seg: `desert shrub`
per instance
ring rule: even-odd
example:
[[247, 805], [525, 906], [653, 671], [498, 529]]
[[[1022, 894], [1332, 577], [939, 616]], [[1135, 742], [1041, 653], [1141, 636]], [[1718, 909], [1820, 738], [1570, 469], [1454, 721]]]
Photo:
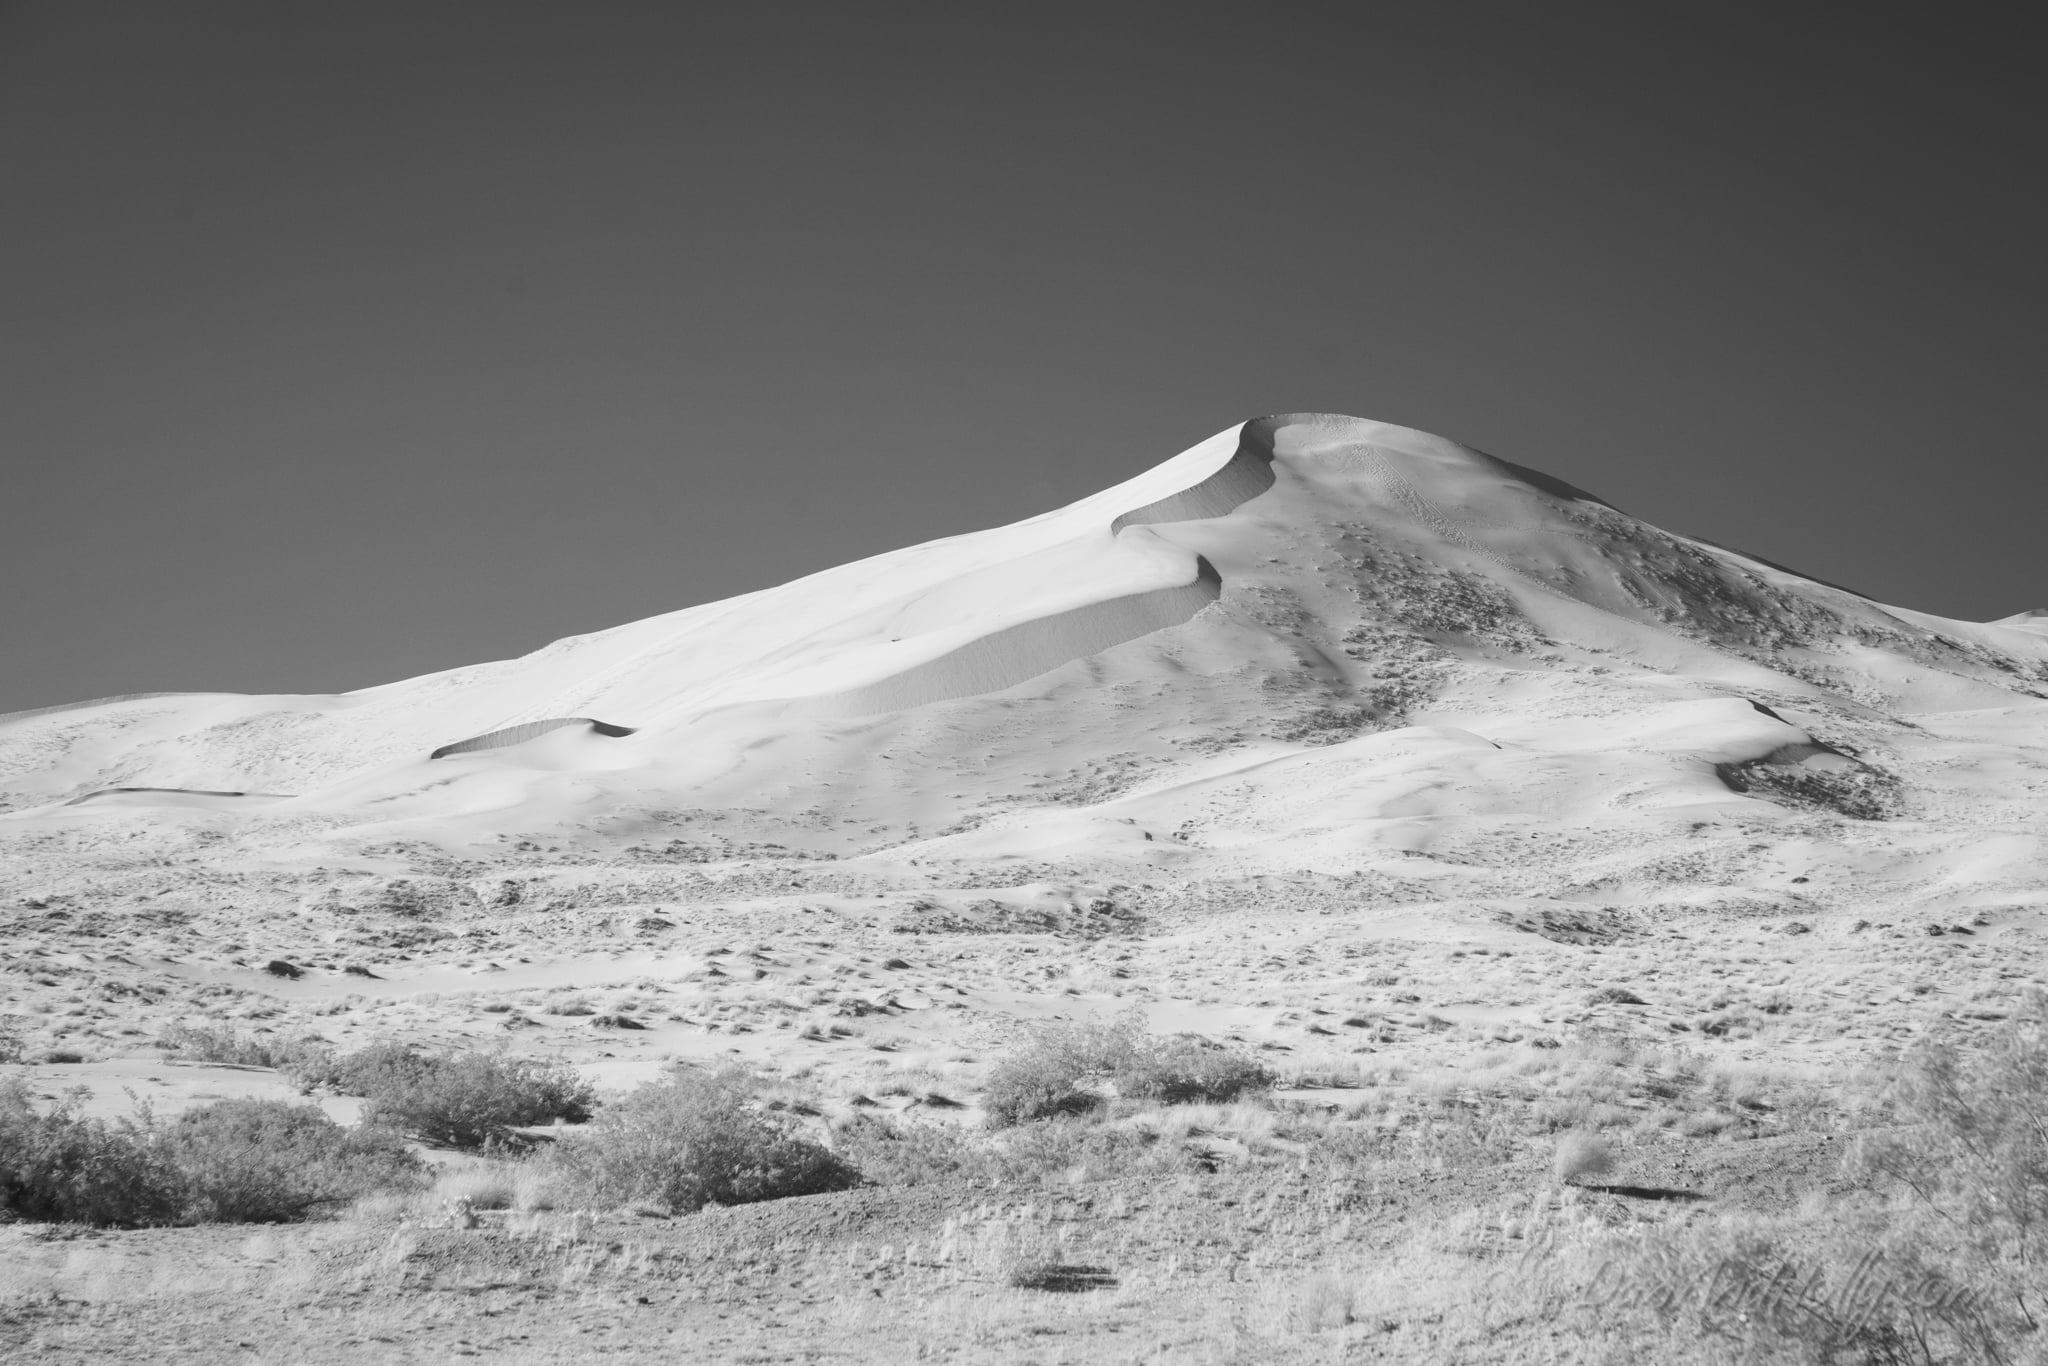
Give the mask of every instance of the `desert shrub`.
[[1388, 1165], [1442, 1171], [1466, 1171], [1496, 1166], [1524, 1155], [1527, 1125], [1523, 1112], [1500, 1102], [1461, 1103], [1394, 1109], [1376, 1122], [1333, 1122], [1316, 1134], [1301, 1133], [1307, 1164], [1339, 1182], [1373, 1178]]
[[324, 1089], [343, 1095], [367, 1096], [384, 1085], [414, 1078], [429, 1065], [429, 1056], [408, 1045], [388, 1042], [345, 1053], [318, 1046], [309, 1046], [292, 1056], [282, 1068], [305, 1091]]
[[1712, 1362], [1856, 1363], [1860, 1366], [1929, 1366], [1944, 1362], [1996, 1362], [2010, 1359], [2000, 1348], [2002, 1333], [1980, 1297], [1912, 1239], [1889, 1236], [1884, 1228], [1846, 1220], [1820, 1231], [1751, 1218], [1691, 1226], [1628, 1240], [1601, 1263], [1589, 1297], [1605, 1319], [1642, 1314], [1678, 1342], [1689, 1341]]
[[1164, 1141], [1148, 1129], [1105, 1125], [1069, 1116], [1014, 1126], [1005, 1137], [1001, 1151], [1005, 1177], [1021, 1182], [1053, 1177], [1095, 1180], [1121, 1175], [1195, 1171], [1200, 1163], [1199, 1155], [1186, 1144]]
[[1139, 1013], [1130, 1011], [1111, 1022], [1054, 1025], [1041, 1028], [1024, 1046], [997, 1063], [988, 1076], [982, 1101], [990, 1124], [1003, 1127], [1064, 1114], [1086, 1113], [1104, 1102], [1099, 1086], [1112, 1083], [1121, 1095], [1173, 1103], [1222, 1102], [1274, 1084], [1274, 1073], [1244, 1053], [1185, 1036], [1160, 1039], [1145, 1034]]
[[283, 1222], [302, 1219], [322, 1207], [339, 1205], [375, 1192], [417, 1186], [425, 1166], [392, 1132], [369, 1126], [350, 1128], [336, 1124], [316, 1106], [255, 1099], [230, 1099], [193, 1109], [156, 1128], [151, 1136], [158, 1153], [176, 1173], [183, 1222]]
[[845, 1189], [860, 1183], [860, 1173], [829, 1149], [800, 1135], [789, 1118], [762, 1110], [754, 1098], [758, 1082], [741, 1069], [713, 1073], [687, 1072], [641, 1087], [602, 1111], [590, 1134], [560, 1146], [555, 1157], [567, 1181], [594, 1199], [614, 1205], [647, 1200], [686, 1213], [710, 1204], [728, 1205]]
[[1950, 1038], [1927, 1041], [1902, 1060], [1887, 1086], [1897, 1128], [1861, 1139], [1846, 1166], [1850, 1174], [1904, 1195], [1890, 1207], [1857, 1206], [1808, 1221], [1741, 1219], [1682, 1228], [1630, 1243], [1605, 1263], [1591, 1297], [1598, 1306], [1642, 1311], [1676, 1339], [1702, 1337], [1716, 1344], [1711, 1360], [1886, 1363], [2000, 1362], [2018, 1359], [2019, 1344], [2040, 1334], [2043, 1259], [2048, 1255], [2048, 1003], [2038, 994], [1992, 1038], [1972, 1047]]
[[176, 1223], [181, 1211], [179, 1181], [167, 1162], [148, 1142], [146, 1130], [133, 1123], [109, 1123], [76, 1113], [86, 1093], [72, 1092], [43, 1113], [36, 1113], [27, 1085], [18, 1078], [0, 1082], [0, 1215], [11, 1219], [125, 1226]]
[[304, 1039], [289, 1039], [249, 1035], [225, 1026], [173, 1023], [164, 1030], [156, 1041], [156, 1048], [197, 1061], [291, 1070], [309, 1055], [324, 1052], [318, 1044]]
[[1108, 1267], [1068, 1263], [1053, 1256], [1024, 1253], [1007, 1263], [1002, 1273], [1003, 1282], [1012, 1288], [1059, 1293], [1071, 1293], [1115, 1288], [1119, 1280]]
[[985, 1179], [997, 1175], [1001, 1164], [996, 1156], [953, 1127], [927, 1123], [906, 1123], [860, 1112], [835, 1130], [834, 1146], [839, 1155], [871, 1182], [886, 1186], [907, 1186], [954, 1179]]
[[1561, 1182], [1571, 1183], [1608, 1174], [1613, 1169], [1614, 1159], [1611, 1148], [1597, 1133], [1579, 1128], [1565, 1133], [1556, 1146], [1552, 1171]]
[[983, 1108], [990, 1124], [1001, 1127], [1057, 1115], [1084, 1113], [1101, 1105], [1104, 1098], [1089, 1084], [1103, 1078], [1113, 1065], [1131, 1051], [1133, 1031], [1120, 1024], [1108, 1026], [1088, 1024], [1057, 1025], [1040, 1028], [1025, 1045], [1002, 1059], [990, 1070], [984, 1087]]
[[480, 1158], [472, 1166], [441, 1168], [419, 1202], [422, 1209], [440, 1209], [462, 1204], [477, 1210], [550, 1210], [556, 1207], [557, 1181], [550, 1163], [538, 1157], [505, 1160]]
[[1260, 1061], [1241, 1051], [1188, 1036], [1153, 1039], [1140, 1035], [1112, 1074], [1120, 1095], [1177, 1104], [1230, 1102], [1249, 1092], [1271, 1088], [1276, 1075]]
[[345, 1054], [320, 1053], [302, 1058], [294, 1073], [303, 1087], [319, 1086], [366, 1099], [365, 1123], [392, 1128], [427, 1143], [467, 1149], [496, 1145], [519, 1146], [513, 1129], [560, 1119], [578, 1123], [590, 1117], [595, 1089], [569, 1065], [483, 1053], [426, 1053], [400, 1044], [384, 1044]]
[[2042, 1318], [2044, 1266], [2048, 1266], [2048, 997], [2037, 992], [1993, 1037], [1974, 1050], [1948, 1038], [1926, 1041], [1908, 1056], [1888, 1086], [1888, 1098], [1904, 1126], [1888, 1134], [1864, 1138], [1852, 1155], [1852, 1171], [1906, 1192], [1928, 1226], [1924, 1236], [1951, 1246], [1989, 1281], [1997, 1283], [2030, 1321]]
[[1309, 1275], [1296, 1286], [1291, 1307], [1292, 1325], [1298, 1332], [1312, 1333], [1340, 1329], [1358, 1320], [1363, 1308], [1357, 1287], [1345, 1277], [1327, 1272]]
[[467, 1149], [495, 1145], [519, 1146], [511, 1129], [561, 1119], [577, 1123], [589, 1118], [595, 1090], [568, 1066], [487, 1054], [452, 1054], [431, 1059], [429, 1065], [410, 1072], [396, 1071], [379, 1078], [366, 1093], [365, 1122], [389, 1126], [427, 1143]]
[[0, 1215], [17, 1219], [126, 1227], [215, 1222], [275, 1222], [305, 1218], [320, 1207], [416, 1182], [422, 1166], [392, 1134], [337, 1126], [315, 1107], [256, 1100], [226, 1100], [192, 1110], [172, 1121], [159, 1122], [145, 1111], [138, 1119], [110, 1123], [77, 1113], [83, 1092], [67, 1096], [39, 1115], [24, 1083], [0, 1083]]
[[0, 1017], [0, 1065], [18, 1063], [24, 1059], [26, 1048], [24, 1034], [16, 1017]]

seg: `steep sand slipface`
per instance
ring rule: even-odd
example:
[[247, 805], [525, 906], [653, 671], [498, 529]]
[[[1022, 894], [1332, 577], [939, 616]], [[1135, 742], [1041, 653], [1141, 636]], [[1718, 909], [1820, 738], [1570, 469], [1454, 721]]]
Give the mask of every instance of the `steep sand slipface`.
[[936, 659], [857, 689], [800, 704], [799, 714], [856, 715], [899, 710], [941, 701], [1002, 691], [1081, 659], [1188, 621], [1221, 596], [1222, 580], [1208, 560], [1197, 557], [1197, 577], [1186, 585], [1121, 597], [1024, 622], [979, 638]]
[[1271, 488], [1275, 481], [1273, 435], [1286, 419], [1264, 418], [1244, 423], [1238, 445], [1228, 462], [1212, 474], [1191, 487], [1118, 515], [1111, 524], [1111, 532], [1121, 532], [1125, 527], [1202, 520], [1224, 516]]
[[[857, 715], [906, 709], [936, 702], [1002, 691], [1116, 646], [1186, 622], [1222, 595], [1222, 578], [1210, 561], [1195, 555], [1195, 576], [1186, 584], [1105, 599], [1021, 622], [979, 637], [940, 656], [868, 684], [801, 704], [798, 714]], [[1121, 536], [1127, 528], [1222, 518], [1273, 487], [1271, 430], [1258, 422], [1244, 424], [1237, 449], [1222, 467], [1192, 486], [1114, 517], [1111, 534]]]
[[439, 759], [447, 756], [516, 746], [556, 730], [577, 726], [587, 727], [592, 733], [612, 738], [621, 738], [635, 733], [634, 728], [615, 725], [588, 717], [551, 718], [514, 725], [439, 747], [429, 755], [429, 759]]

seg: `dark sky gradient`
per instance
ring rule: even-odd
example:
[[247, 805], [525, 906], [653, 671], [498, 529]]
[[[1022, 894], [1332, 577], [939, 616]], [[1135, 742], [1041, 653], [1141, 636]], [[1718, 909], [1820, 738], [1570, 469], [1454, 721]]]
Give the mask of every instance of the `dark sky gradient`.
[[1132, 475], [1236, 420], [1276, 410], [1337, 410], [1434, 430], [1577, 483], [1658, 524], [1726, 542], [1899, 604], [1981, 620], [2048, 603], [2039, 547], [2048, 483], [2038, 409], [2048, 297], [2042, 29], [2003, 27], [1990, 7], [1926, 7], [1908, 24], [1873, 6], [705, 5], [54, 0], [0, 5], [0, 641], [0, 709], [136, 690], [335, 691], [467, 663], [771, 584], [870, 553], [1033, 515]]

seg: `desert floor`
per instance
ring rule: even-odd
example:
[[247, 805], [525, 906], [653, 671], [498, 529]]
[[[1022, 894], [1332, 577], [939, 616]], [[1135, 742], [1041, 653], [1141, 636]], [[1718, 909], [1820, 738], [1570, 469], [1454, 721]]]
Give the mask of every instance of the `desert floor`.
[[[661, 865], [533, 848], [482, 872], [523, 886], [516, 903], [455, 917], [328, 916], [249, 893], [269, 876], [260, 864], [114, 865], [58, 877], [6, 909], [5, 1000], [28, 1032], [25, 1074], [44, 1099], [86, 1087], [92, 1114], [167, 1113], [221, 1095], [295, 1095], [275, 1071], [198, 1063], [154, 1046], [173, 1020], [348, 1045], [393, 1038], [564, 1059], [616, 1091], [682, 1063], [747, 1062], [821, 1138], [863, 1111], [1016, 1147], [1021, 1131], [985, 1135], [976, 1103], [988, 1067], [1046, 1022], [1140, 1012], [1154, 1034], [1190, 1031], [1252, 1051], [1281, 1076], [1268, 1097], [1222, 1106], [1119, 1105], [1046, 1138], [1003, 1179], [946, 1177], [687, 1215], [375, 1202], [315, 1224], [117, 1231], [0, 1226], [0, 1355], [47, 1361], [685, 1360], [696, 1361], [1717, 1361], [1714, 1344], [1668, 1341], [1633, 1305], [1602, 1300], [1602, 1269], [1659, 1227], [1812, 1215], [1848, 1192], [1841, 1154], [1884, 1123], [1885, 1069], [1917, 1039], [1993, 1031], [2043, 985], [2042, 912], [2020, 903], [1941, 915], [1924, 884], [1905, 913], [1886, 913], [1881, 882], [1833, 880], [1809, 854], [1884, 848], [1888, 826], [1803, 816], [1685, 831], [1616, 857], [1629, 871], [1567, 897], [1507, 894], [1587, 857], [1563, 835], [1455, 863], [1463, 894], [1432, 901], [1425, 862], [1346, 875], [1145, 880], [1145, 867], [1034, 867], [999, 880], [970, 868], [791, 859]], [[1560, 1180], [1553, 1159], [1565, 1134], [1600, 1133], [1619, 1161], [1598, 1179]], [[436, 1153], [454, 1180], [482, 1159]], [[342, 1120], [356, 1102], [320, 1098]]]

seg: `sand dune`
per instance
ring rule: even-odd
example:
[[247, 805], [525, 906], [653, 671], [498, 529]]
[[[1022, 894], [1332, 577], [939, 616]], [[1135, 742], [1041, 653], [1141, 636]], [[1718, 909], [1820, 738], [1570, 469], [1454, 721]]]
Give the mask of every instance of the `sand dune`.
[[[1535, 1223], [1561, 1124], [1589, 1124], [1704, 1204], [1667, 1207], [1674, 1218], [1714, 1213], [1698, 1164], [1716, 1156], [1767, 1167], [1780, 1194], [1831, 1181], [1852, 1116], [1763, 1068], [1835, 1086], [1937, 1034], [1967, 1037], [2048, 984], [2048, 636], [2039, 613], [1978, 625], [1892, 607], [1642, 522], [1571, 486], [1426, 433], [1334, 415], [1292, 414], [1235, 427], [1105, 493], [1004, 528], [929, 542], [748, 595], [556, 642], [522, 657], [320, 698], [156, 695], [0, 719], [0, 1026], [35, 1065], [17, 1069], [48, 1103], [77, 1083], [97, 1115], [130, 1114], [132, 1091], [167, 1117], [217, 1095], [290, 1096], [268, 1067], [179, 1067], [155, 1046], [174, 1025], [206, 1025], [257, 1045], [313, 1037], [341, 1049], [394, 1041], [565, 1061], [612, 1090], [691, 1064], [763, 1068], [823, 1139], [857, 1113], [917, 1126], [978, 1123], [995, 1069], [1038, 1024], [1123, 1015], [1248, 1050], [1283, 1074], [1283, 1109], [1209, 1106], [1179, 1134], [1120, 1111], [1098, 1133], [1158, 1138], [1101, 1160], [1183, 1151], [1200, 1163], [1129, 1183], [1130, 1205], [1064, 1156], [1031, 1198], [1087, 1203], [1117, 1228], [1102, 1263], [1132, 1276], [1096, 1355], [1131, 1348], [1130, 1305], [1198, 1292], [1230, 1313], [1316, 1285], [1307, 1261], [1271, 1260], [1275, 1191], [1300, 1189], [1324, 1227], [1346, 1191], [1302, 1138], [1320, 1110], [1364, 1151], [1423, 1134], [1430, 1198], [1392, 1219], [1379, 1166], [1335, 1241], [1442, 1234], [1413, 1272], [1459, 1300], [1563, 1224], [1636, 1237], [1658, 1204], [1582, 1187]], [[730, 1313], [731, 1244], [633, 1271], [630, 1296], [508, 1292], [492, 1229], [462, 1227], [435, 1246], [489, 1263], [407, 1262], [421, 1338], [481, 1332], [447, 1295], [520, 1297], [519, 1338], [568, 1312], [631, 1334], [683, 1310], [765, 1325], [761, 1356], [792, 1351], [784, 1314]], [[869, 1246], [828, 1299], [894, 1345], [917, 1295], [877, 1301], [884, 1236], [872, 1210], [922, 1210], [930, 1250], [989, 1192], [979, 1180], [786, 1202], [792, 1212], [630, 1220], [621, 1242], [787, 1216], [759, 1259], [764, 1304], [817, 1288], [788, 1259], [839, 1209]], [[103, 1239], [16, 1239], [38, 1298], [15, 1315], [79, 1348], [162, 1354], [128, 1330], [190, 1313], [183, 1289], [110, 1313]], [[235, 1302], [195, 1352], [299, 1326], [315, 1355], [395, 1341], [388, 1304], [348, 1272], [349, 1321], [326, 1293], [279, 1317]], [[1243, 1169], [1266, 1184], [1241, 1188], [1241, 1258], [1194, 1283], [1180, 1257], [1221, 1248], [1206, 1225], [1166, 1256], [1128, 1238], [1145, 1201], [1179, 1213]], [[1398, 1300], [1375, 1299], [1338, 1354], [1449, 1359], [1388, 1335]], [[959, 1353], [1046, 1349], [1042, 1301], [1004, 1337], [974, 1311]], [[1823, 1161], [1792, 1183], [1774, 1169], [1787, 1124], [1806, 1124]], [[1446, 1121], [1510, 1165], [1448, 1166], [1435, 1141]], [[1443, 1217], [1477, 1172], [1515, 1173], [1470, 1219]], [[137, 1264], [213, 1234], [137, 1235]], [[1534, 1088], [1562, 1058], [1589, 1089], [1553, 1097]], [[1610, 1090], [1622, 1055], [1656, 1090]], [[377, 1233], [383, 1268], [422, 1228]], [[1522, 1359], [1490, 1338], [1470, 1359]], [[216, 1247], [272, 1248], [238, 1230]], [[1358, 1254], [1395, 1266], [1399, 1241]]]
[[1237, 447], [1225, 465], [1197, 484], [1117, 516], [1110, 525], [1113, 533], [1130, 526], [1192, 521], [1224, 516], [1272, 487], [1275, 480], [1273, 469], [1273, 434], [1285, 419], [1269, 418], [1245, 423]]
[[78, 806], [91, 802], [104, 804], [117, 801], [139, 805], [186, 805], [208, 808], [221, 807], [234, 802], [243, 801], [260, 803], [288, 799], [288, 794], [173, 788], [141, 787], [117, 787], [92, 792], [70, 799], [65, 805]]
[[906, 709], [941, 701], [1001, 691], [1080, 659], [1187, 621], [1221, 596], [1222, 580], [1212, 565], [1198, 557], [1196, 578], [1188, 584], [1094, 603], [992, 632], [938, 658], [860, 688], [816, 701], [820, 714], [855, 715]]
[[[1330, 414], [1292, 414], [1247, 421], [1104, 493], [1011, 526], [927, 543], [744, 596], [557, 642], [529, 655], [328, 698], [167, 697], [11, 718], [0, 724], [0, 789], [15, 810], [139, 789], [302, 794], [293, 804], [331, 819], [475, 820], [485, 811], [625, 822], [674, 802], [827, 812], [849, 829], [906, 833], [929, 818], [905, 762], [926, 766], [961, 808], [992, 813], [1036, 793], [1119, 794], [1151, 780], [1188, 781], [1210, 753], [1259, 757], [1315, 750], [1421, 721], [1520, 745], [1529, 753], [1630, 752], [1629, 734], [1586, 718], [1662, 714], [1673, 693], [1744, 699], [1735, 712], [1703, 712], [1675, 733], [1690, 763], [1575, 780], [1637, 784], [1631, 803], [1726, 799], [1712, 766], [1756, 763], [1787, 743], [1870, 744], [1876, 716], [2029, 705], [2048, 690], [2048, 641], [2026, 624], [1970, 625], [1882, 606], [1752, 559], [1659, 531], [1566, 484], [1425, 432]], [[1543, 765], [1479, 757], [1473, 770], [1495, 772], [1486, 809], [1559, 810]], [[1762, 748], [1738, 713], [1759, 699], [1795, 724]], [[1472, 801], [1429, 798], [1430, 810], [1470, 811]], [[531, 743], [560, 731], [602, 743]]]
[[35, 718], [112, 706], [118, 704], [156, 699], [191, 697], [204, 695], [184, 692], [143, 692], [115, 695], [25, 709], [0, 714], [0, 727]]
[[545, 719], [513, 725], [435, 748], [428, 757], [434, 759], [455, 755], [516, 746], [550, 732], [568, 727], [583, 726], [596, 735], [614, 738], [621, 738], [634, 734], [634, 728], [615, 725], [587, 717]]

